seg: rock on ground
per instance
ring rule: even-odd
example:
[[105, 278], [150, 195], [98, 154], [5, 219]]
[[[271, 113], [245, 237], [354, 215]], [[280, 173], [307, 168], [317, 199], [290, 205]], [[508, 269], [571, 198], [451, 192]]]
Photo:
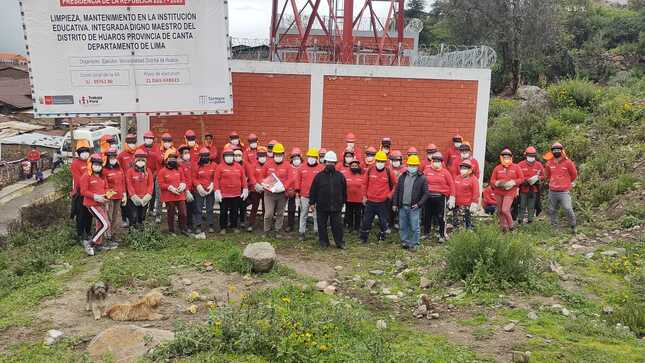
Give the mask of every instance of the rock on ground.
[[251, 262], [253, 271], [259, 273], [268, 272], [272, 269], [277, 257], [275, 250], [271, 244], [267, 242], [258, 242], [247, 245], [243, 253], [244, 257]]
[[316, 290], [320, 291], [324, 291], [329, 285], [330, 284], [326, 281], [319, 281], [315, 286]]
[[99, 363], [105, 356], [110, 356], [113, 361], [119, 363], [131, 362], [136, 361], [142, 357], [151, 349], [164, 342], [174, 339], [174, 334], [170, 331], [158, 329], [142, 328], [135, 325], [118, 325], [107, 329], [95, 336], [89, 344], [87, 349], [91, 359]]

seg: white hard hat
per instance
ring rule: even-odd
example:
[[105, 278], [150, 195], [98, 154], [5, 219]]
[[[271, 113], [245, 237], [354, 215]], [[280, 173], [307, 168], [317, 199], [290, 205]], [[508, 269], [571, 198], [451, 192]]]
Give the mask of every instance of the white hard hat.
[[336, 162], [338, 161], [336, 153], [333, 151], [329, 151], [325, 154], [324, 158], [325, 162]]

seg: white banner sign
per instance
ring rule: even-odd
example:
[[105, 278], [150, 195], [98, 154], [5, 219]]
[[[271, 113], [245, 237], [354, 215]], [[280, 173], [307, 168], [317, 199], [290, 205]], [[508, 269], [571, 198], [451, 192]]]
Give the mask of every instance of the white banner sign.
[[173, 114], [182, 113], [231, 113], [233, 105], [229, 53], [227, 1], [223, 0], [22, 0], [21, 4], [33, 87], [34, 111], [38, 117], [54, 117], [64, 115], [105, 115], [147, 113]]

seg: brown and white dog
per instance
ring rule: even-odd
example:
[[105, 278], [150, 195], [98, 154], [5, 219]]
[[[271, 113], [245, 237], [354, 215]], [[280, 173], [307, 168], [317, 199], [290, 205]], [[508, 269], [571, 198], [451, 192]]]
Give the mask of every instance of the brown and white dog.
[[128, 303], [124, 304], [115, 304], [106, 310], [104, 316], [109, 316], [112, 320], [121, 321], [133, 321], [156, 320], [160, 320], [164, 319], [164, 316], [155, 312], [154, 309], [160, 305], [162, 296], [159, 292], [150, 292], [141, 299], [131, 304]]
[[99, 320], [104, 314], [107, 296], [110, 289], [109, 285], [102, 281], [98, 281], [88, 288], [86, 295], [86, 311], [92, 311], [95, 320]]

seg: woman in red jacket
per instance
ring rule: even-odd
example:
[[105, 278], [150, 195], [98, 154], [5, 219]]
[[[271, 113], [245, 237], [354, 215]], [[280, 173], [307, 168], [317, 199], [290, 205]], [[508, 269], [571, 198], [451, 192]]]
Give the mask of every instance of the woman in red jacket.
[[513, 201], [518, 195], [518, 190], [520, 185], [524, 180], [522, 171], [517, 164], [513, 163], [513, 159], [511, 151], [506, 147], [500, 154], [500, 164], [495, 167], [491, 175], [490, 182], [494, 189], [496, 196], [498, 214], [500, 226], [503, 232], [507, 232], [513, 229], [513, 219], [511, 213], [511, 208]]
[[94, 248], [102, 246], [102, 237], [110, 228], [110, 223], [105, 208], [105, 204], [109, 201], [106, 197], [107, 190], [107, 181], [102, 173], [103, 167], [103, 160], [100, 154], [93, 154], [90, 158], [91, 166], [91, 170], [81, 178], [80, 192], [83, 197], [83, 205], [87, 207], [96, 219], [96, 227], [94, 236], [89, 240], [84, 240], [83, 244], [86, 254], [93, 256], [95, 252]]
[[185, 191], [186, 197], [186, 208], [187, 232], [192, 234], [194, 227], [194, 219], [196, 214], [195, 205], [195, 199], [194, 195], [196, 192], [194, 188], [193, 177], [193, 165], [191, 161], [190, 148], [186, 145], [180, 145], [178, 149], [180, 158], [179, 163], [179, 168], [183, 173], [185, 178], [185, 182], [187, 186]]
[[362, 168], [358, 159], [355, 159], [349, 163], [349, 168], [341, 170], [341, 173], [345, 176], [347, 188], [347, 199], [345, 205], [345, 214], [344, 223], [350, 232], [353, 231], [358, 234], [360, 230], [361, 221], [363, 216], [364, 206], [362, 202], [365, 184], [363, 168]]
[[121, 207], [127, 203], [127, 196], [125, 192], [125, 176], [123, 171], [118, 162], [118, 152], [116, 148], [110, 147], [105, 153], [107, 158], [103, 172], [107, 182], [107, 187], [110, 194], [107, 199], [110, 201], [106, 204], [107, 212], [110, 222], [110, 229], [107, 235], [110, 240], [114, 243], [114, 225], [119, 220], [121, 212]]
[[479, 182], [477, 177], [473, 173], [473, 166], [470, 160], [466, 159], [461, 161], [459, 166], [460, 174], [454, 179], [455, 187], [455, 209], [453, 209], [453, 221], [452, 223], [455, 228], [462, 224], [468, 229], [473, 229], [472, 219], [472, 215], [476, 212], [479, 205]]
[[154, 183], [153, 175], [147, 169], [147, 154], [144, 150], [138, 149], [134, 155], [134, 163], [133, 167], [129, 168], [126, 174], [126, 185], [129, 198], [128, 205], [130, 226], [135, 227], [141, 226], [145, 219], [145, 212], [148, 205], [152, 198]]
[[422, 239], [428, 238], [431, 231], [433, 223], [437, 225], [439, 234], [439, 243], [444, 242], [446, 238], [445, 217], [445, 213], [446, 203], [450, 210], [455, 207], [455, 188], [453, 179], [450, 173], [443, 163], [444, 159], [440, 152], [437, 152], [431, 156], [432, 161], [429, 167], [424, 168], [424, 174], [427, 180], [430, 195], [427, 202], [424, 205], [424, 235]]
[[227, 146], [223, 149], [222, 158], [223, 162], [215, 169], [214, 178], [215, 201], [220, 203], [220, 234], [225, 234], [228, 227], [233, 228], [234, 233], [239, 233], [238, 224], [238, 215], [242, 201], [248, 197], [248, 192], [246, 175], [241, 164], [235, 162], [234, 153], [233, 149]]
[[174, 149], [168, 149], [164, 157], [164, 167], [158, 172], [157, 179], [159, 186], [161, 202], [166, 204], [167, 210], [167, 218], [168, 230], [171, 234], [175, 234], [175, 217], [177, 213], [179, 217], [179, 227], [182, 234], [188, 235], [186, 228], [186, 219], [187, 215], [186, 206], [186, 200], [187, 182], [185, 174], [178, 164], [178, 156]]

